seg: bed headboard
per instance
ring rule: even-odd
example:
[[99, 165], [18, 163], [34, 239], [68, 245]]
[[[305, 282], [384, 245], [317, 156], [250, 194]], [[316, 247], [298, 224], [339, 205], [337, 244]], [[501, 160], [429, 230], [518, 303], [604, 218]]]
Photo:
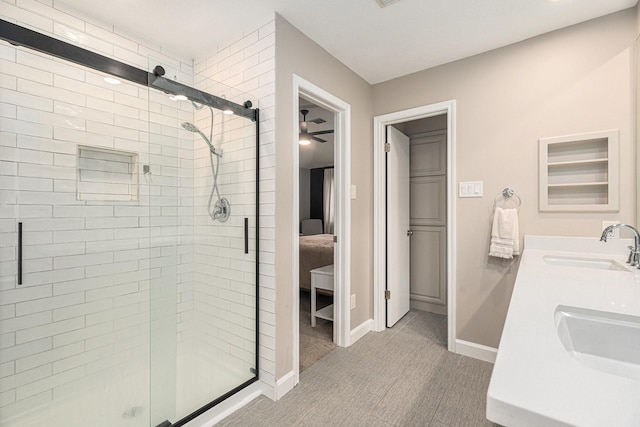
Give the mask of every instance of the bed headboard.
[[322, 234], [323, 232], [322, 224], [322, 220], [318, 219], [305, 219], [301, 221], [301, 235], [311, 235]]

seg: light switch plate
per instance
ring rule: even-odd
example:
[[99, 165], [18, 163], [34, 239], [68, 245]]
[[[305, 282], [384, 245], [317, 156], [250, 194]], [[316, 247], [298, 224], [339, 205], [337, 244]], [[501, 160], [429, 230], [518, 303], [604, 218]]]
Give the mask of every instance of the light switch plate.
[[483, 181], [471, 181], [467, 182], [459, 182], [459, 191], [458, 198], [478, 198], [483, 197]]
[[353, 200], [357, 199], [357, 189], [356, 185], [351, 185], [351, 199]]

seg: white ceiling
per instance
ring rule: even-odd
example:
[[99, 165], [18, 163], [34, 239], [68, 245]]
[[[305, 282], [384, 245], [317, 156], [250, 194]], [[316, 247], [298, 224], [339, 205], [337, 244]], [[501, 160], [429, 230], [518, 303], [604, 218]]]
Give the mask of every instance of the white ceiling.
[[[334, 134], [324, 134], [317, 136], [327, 141], [324, 143], [313, 141], [308, 145], [299, 145], [299, 167], [305, 169], [309, 169], [330, 166], [334, 164]], [[311, 132], [334, 129], [334, 113], [315, 105], [303, 99], [299, 99], [300, 109], [306, 109], [310, 112], [307, 115], [308, 122], [319, 117], [327, 121], [321, 124], [317, 124], [310, 122], [308, 124], [308, 131]], [[302, 121], [301, 113], [298, 120]]]
[[157, 43], [192, 58], [210, 51], [218, 44], [262, 23], [275, 11], [370, 83], [374, 84], [507, 45], [541, 34], [634, 6], [638, 0], [402, 0], [381, 9], [375, 0], [112, 0], [107, 1], [57, 0], [55, 4], [70, 8], [114, 26], [121, 31]]

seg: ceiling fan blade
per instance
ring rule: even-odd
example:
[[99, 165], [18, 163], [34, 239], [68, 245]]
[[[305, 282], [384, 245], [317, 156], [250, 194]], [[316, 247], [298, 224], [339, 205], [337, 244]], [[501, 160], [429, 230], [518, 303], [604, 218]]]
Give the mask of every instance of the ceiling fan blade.
[[312, 135], [316, 135], [329, 134], [334, 133], [334, 130], [324, 130], [322, 131], [308, 132]]
[[326, 120], [321, 118], [315, 118], [317, 119], [308, 120], [311, 122], [315, 124], [319, 124], [326, 123]]
[[326, 141], [326, 140], [316, 137], [312, 135], [311, 134], [311, 138], [315, 141], [322, 143], [325, 143]]

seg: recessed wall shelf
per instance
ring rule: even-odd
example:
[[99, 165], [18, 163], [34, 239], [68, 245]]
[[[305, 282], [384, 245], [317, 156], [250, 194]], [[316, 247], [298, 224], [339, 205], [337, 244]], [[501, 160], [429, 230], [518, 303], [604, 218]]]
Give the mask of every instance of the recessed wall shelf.
[[138, 154], [117, 150], [86, 146], [78, 146], [77, 151], [77, 199], [91, 201], [138, 201]]
[[539, 139], [539, 193], [540, 211], [619, 211], [619, 130], [614, 130]]
[[609, 161], [608, 158], [604, 158], [600, 159], [584, 160], [573, 161], [553, 162], [549, 162], [548, 165], [550, 167], [560, 166], [573, 165], [587, 164], [596, 163], [606, 163]]

